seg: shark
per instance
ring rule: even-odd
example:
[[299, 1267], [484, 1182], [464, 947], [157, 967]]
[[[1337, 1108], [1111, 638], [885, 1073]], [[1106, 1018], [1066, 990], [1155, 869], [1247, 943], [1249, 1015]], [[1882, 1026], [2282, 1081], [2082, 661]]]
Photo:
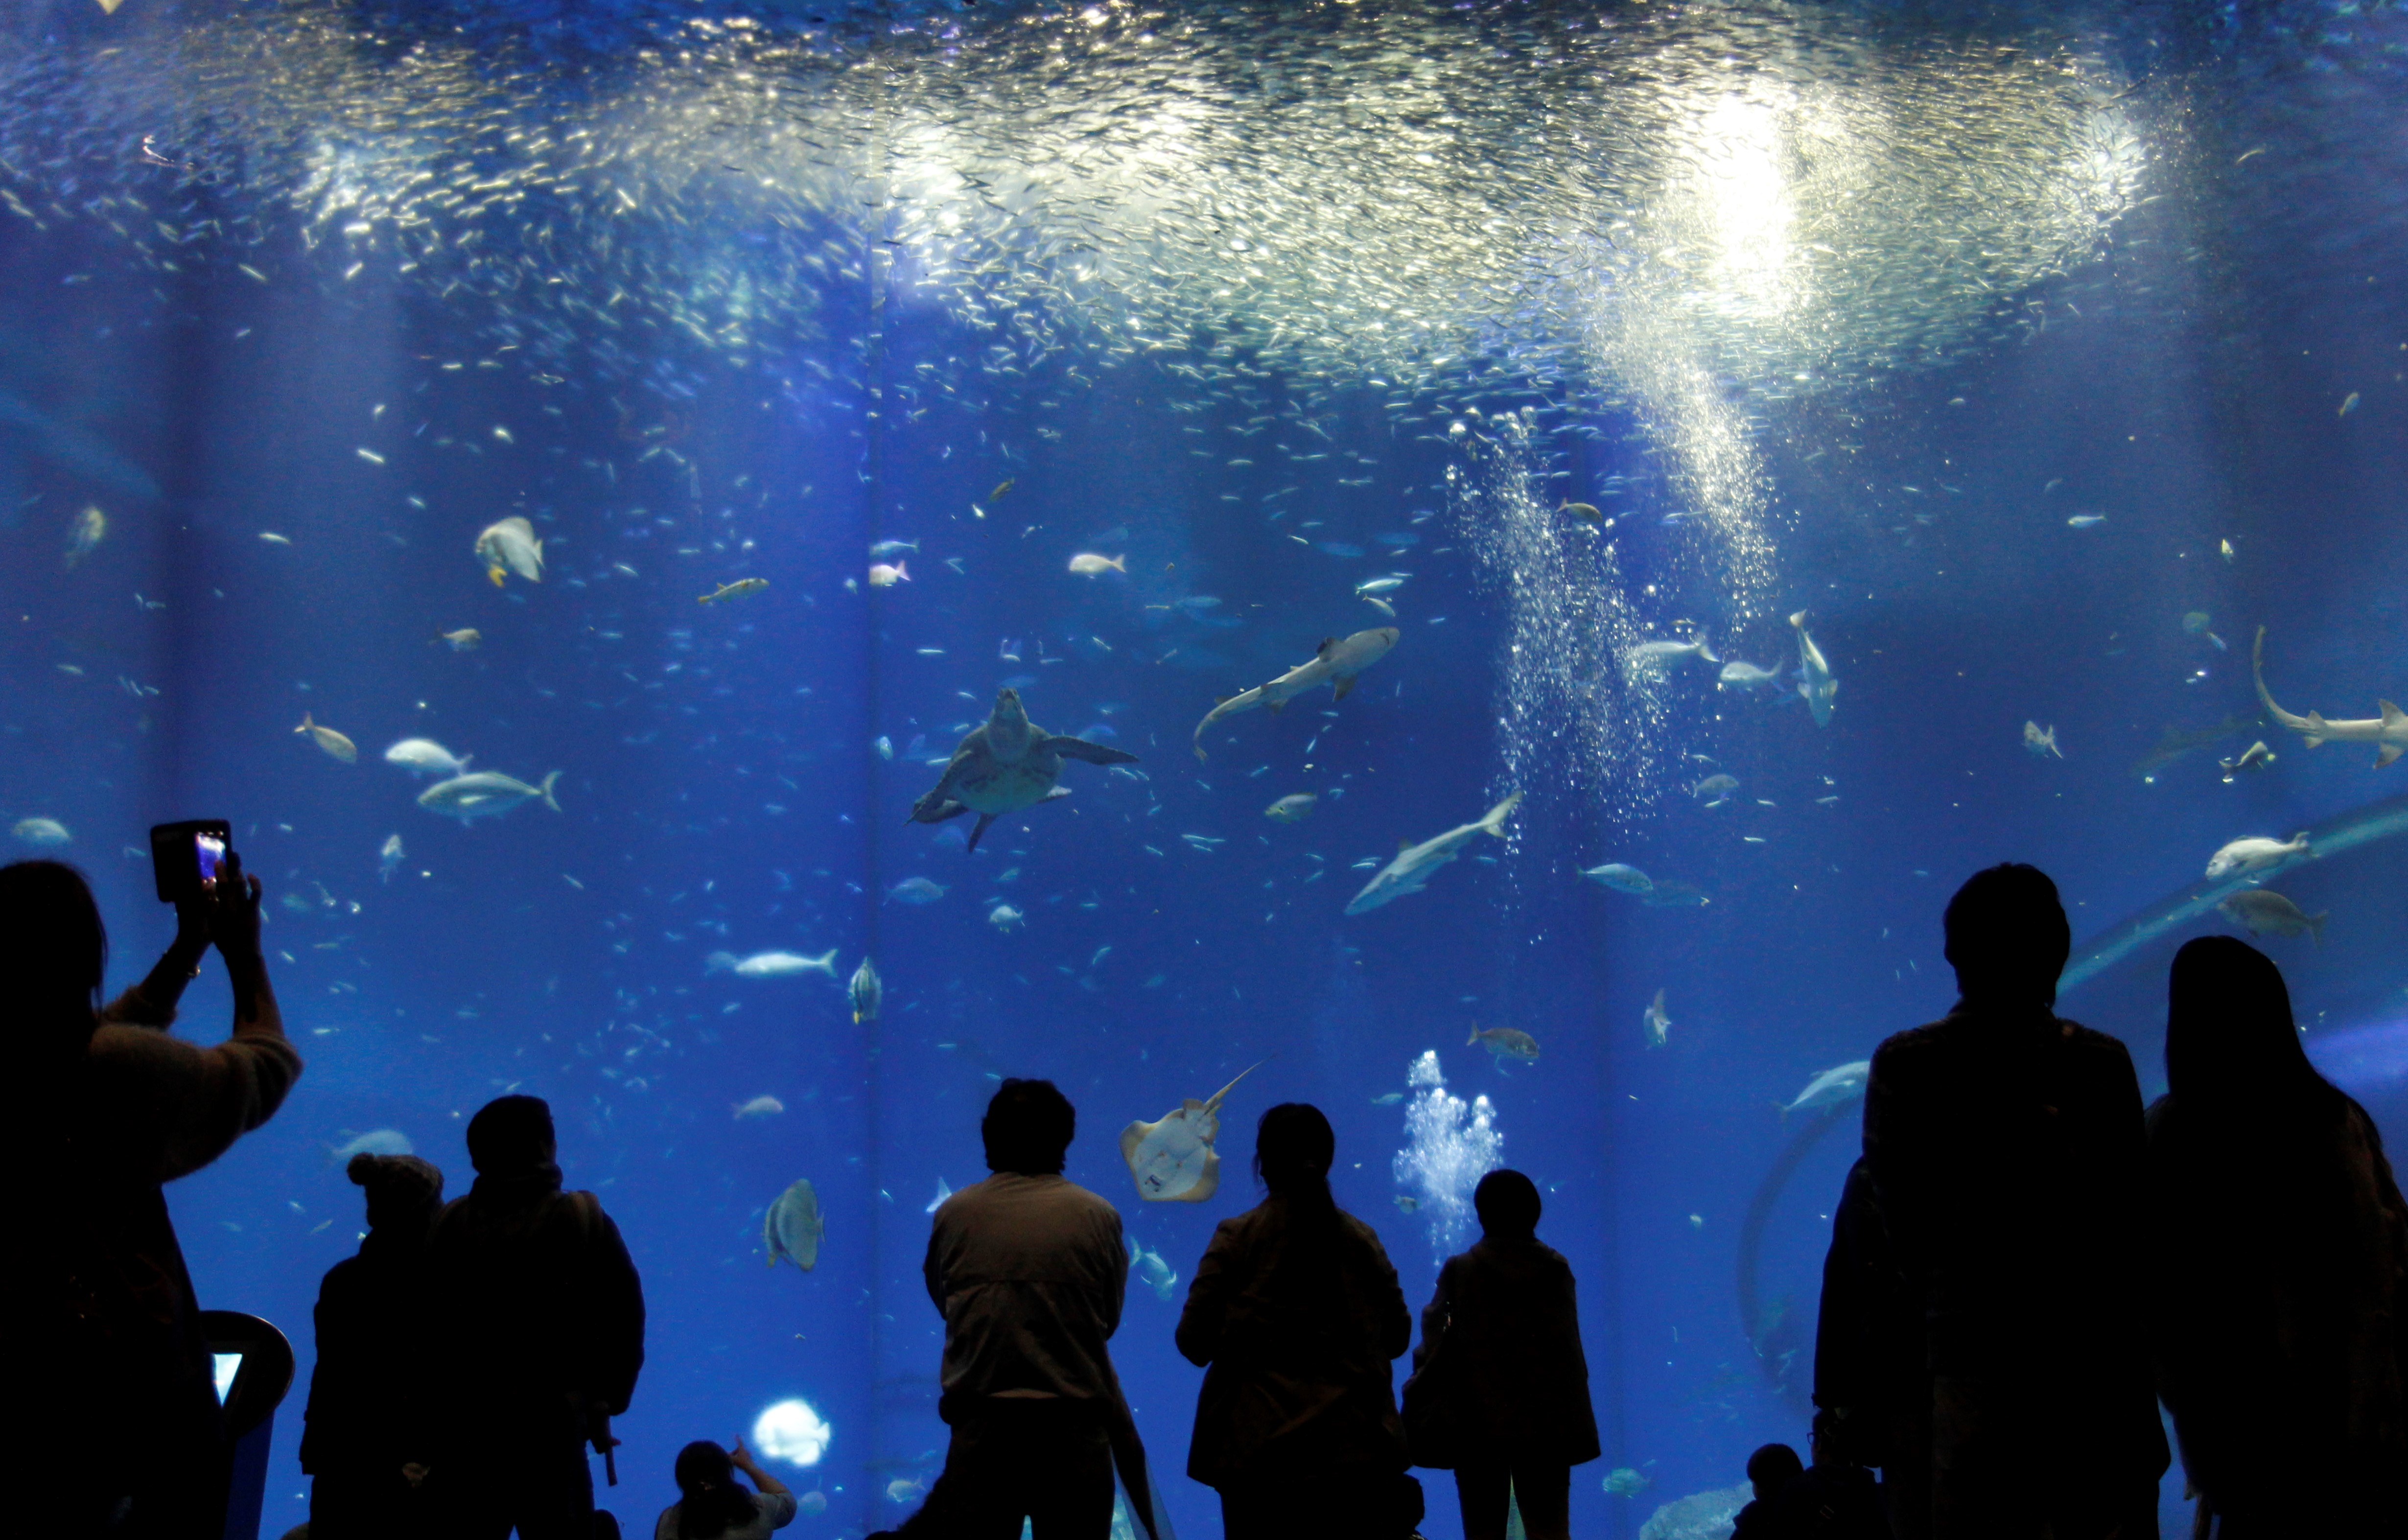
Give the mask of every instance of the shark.
[[1795, 1100], [1780, 1107], [1784, 1114], [1820, 1109], [1839, 1105], [1864, 1095], [1870, 1073], [1870, 1061], [1857, 1061], [1823, 1071], [1814, 1076]]
[[1797, 689], [1808, 705], [1817, 726], [1828, 726], [1837, 684], [1825, 659], [1805, 625], [1808, 611], [1801, 610], [1791, 615], [1788, 621], [1797, 632], [1801, 676]]
[[2387, 766], [2408, 750], [2408, 714], [2388, 699], [2378, 700], [2379, 716], [2368, 719], [2329, 720], [2313, 710], [2303, 718], [2286, 711], [2272, 699], [2263, 678], [2262, 655], [2266, 629], [2260, 626], [2253, 649], [2253, 672], [2259, 699], [2278, 724], [2301, 734], [2306, 747], [2313, 749], [2328, 741], [2374, 744], [2376, 748], [2375, 767]]
[[1348, 904], [1344, 913], [1354, 916], [1383, 905], [1400, 896], [1421, 891], [1437, 870], [1458, 858], [1464, 846], [1482, 834], [1504, 838], [1504, 821], [1522, 800], [1519, 790], [1512, 791], [1479, 820], [1447, 832], [1417, 845], [1407, 844]]
[[1342, 639], [1325, 638], [1317, 647], [1314, 656], [1267, 683], [1220, 700], [1195, 730], [1194, 746], [1198, 761], [1208, 758], [1200, 741], [1202, 734], [1225, 718], [1263, 706], [1277, 713], [1290, 698], [1326, 683], [1333, 685], [1334, 699], [1342, 700], [1351, 691], [1357, 677], [1391, 650], [1401, 634], [1397, 627], [1379, 627], [1358, 632]]

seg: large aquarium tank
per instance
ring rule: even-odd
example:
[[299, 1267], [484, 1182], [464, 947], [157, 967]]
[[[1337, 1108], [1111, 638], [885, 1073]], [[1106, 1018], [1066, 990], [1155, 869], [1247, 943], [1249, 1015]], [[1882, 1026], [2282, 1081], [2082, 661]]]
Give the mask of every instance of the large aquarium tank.
[[[688, 0], [20, 0], [0, 26], [0, 503], [8, 665], [0, 679], [0, 831], [91, 874], [130, 984], [172, 929], [151, 891], [148, 824], [222, 815], [267, 888], [269, 958], [307, 1072], [274, 1121], [169, 1194], [203, 1302], [280, 1322], [308, 1367], [315, 1288], [363, 1223], [347, 1153], [415, 1149], [466, 1191], [466, 1119], [508, 1091], [551, 1101], [569, 1184], [600, 1194], [643, 1273], [650, 1349], [605, 1505], [648, 1528], [684, 1441], [745, 1435], [809, 1503], [797, 1536], [857, 1536], [910, 1512], [941, 1464], [938, 1319], [918, 1271], [935, 1199], [984, 1175], [977, 1121], [1001, 1077], [1050, 1077], [1080, 1110], [1068, 1175], [1118, 1205], [1137, 1258], [1115, 1356], [1178, 1534], [1217, 1535], [1218, 1504], [1182, 1474], [1198, 1375], [1171, 1347], [1184, 1284], [1217, 1221], [1251, 1205], [1253, 1123], [1273, 1102], [1313, 1101], [1336, 1124], [1340, 1202], [1378, 1228], [1418, 1308], [1493, 1166], [1529, 1172], [1576, 1276], [1605, 1458], [1574, 1473], [1576, 1533], [1681, 1540], [1721, 1533], [1754, 1446], [1805, 1438], [1819, 1270], [1876, 1043], [1948, 1007], [1941, 907], [1977, 866], [2028, 859], [2059, 881], [2078, 939], [2059, 1009], [2121, 1037], [2159, 1091], [2164, 966], [2182, 938], [2247, 930], [2285, 968], [2313, 1056], [2408, 1147], [2408, 14], [2388, 0], [2055, 4]], [[1042, 731], [1083, 740], [1047, 801], [925, 823], [912, 813], [1007, 690]], [[1148, 1201], [1120, 1133], [1216, 1096], [1221, 1186], [1202, 1203]], [[305, 1519], [298, 1392], [278, 1420], [265, 1533]], [[823, 1219], [812, 1268], [764, 1235], [772, 1205], [808, 1180]], [[222, 1035], [225, 990], [212, 967], [178, 1031]], [[2266, 840], [2256, 871], [2210, 864], [2240, 838]], [[1443, 1476], [1424, 1533], [1459, 1533]]]

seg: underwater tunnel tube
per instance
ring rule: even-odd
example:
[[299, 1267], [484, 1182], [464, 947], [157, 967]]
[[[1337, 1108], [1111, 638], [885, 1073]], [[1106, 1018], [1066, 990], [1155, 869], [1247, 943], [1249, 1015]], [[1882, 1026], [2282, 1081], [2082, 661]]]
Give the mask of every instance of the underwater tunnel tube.
[[[1759, 1275], [1763, 1233], [1784, 1192], [1807, 1156], [1844, 1119], [1856, 1104], [1853, 1098], [1815, 1114], [1782, 1147], [1750, 1201], [1740, 1233], [1736, 1285], [1741, 1323], [1757, 1364], [1782, 1400], [1802, 1417], [1812, 1417], [1811, 1387], [1792, 1372], [1802, 1362], [1811, 1364], [1811, 1354], [1786, 1343], [1793, 1325], [1784, 1311], [1770, 1319], [1764, 1311]], [[2226, 898], [2274, 874], [2266, 872], [2219, 882], [2191, 882], [2112, 926], [2074, 950], [2059, 980], [2058, 998], [2115, 967], [2142, 947], [2214, 910]], [[2310, 854], [2275, 870], [2286, 870], [2311, 860], [2323, 860], [2408, 831], [2408, 793], [2364, 806], [2307, 829]]]

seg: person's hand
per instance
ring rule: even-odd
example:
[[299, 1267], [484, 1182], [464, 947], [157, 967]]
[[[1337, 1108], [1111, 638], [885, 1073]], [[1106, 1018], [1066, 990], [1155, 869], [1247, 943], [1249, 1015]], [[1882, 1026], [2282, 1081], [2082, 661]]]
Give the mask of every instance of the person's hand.
[[262, 890], [258, 877], [245, 874], [237, 852], [227, 850], [216, 884], [198, 903], [207, 915], [209, 937], [231, 964], [258, 958]]
[[759, 1468], [753, 1456], [746, 1447], [740, 1435], [735, 1441], [729, 1458], [734, 1467], [750, 1475], [755, 1475]]
[[171, 950], [196, 960], [208, 949], [211, 942], [211, 911], [208, 899], [199, 894], [179, 899], [176, 905], [177, 931]]

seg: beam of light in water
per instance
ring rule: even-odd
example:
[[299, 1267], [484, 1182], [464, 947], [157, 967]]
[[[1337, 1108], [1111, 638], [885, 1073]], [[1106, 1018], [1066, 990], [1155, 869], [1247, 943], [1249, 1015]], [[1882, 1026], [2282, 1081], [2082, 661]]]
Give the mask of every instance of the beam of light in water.
[[1448, 471], [1459, 534], [1478, 561], [1479, 580], [1506, 615], [1501, 655], [1497, 661], [1498, 777], [1493, 791], [1546, 790], [1626, 820], [1644, 809], [1660, 777], [1665, 710], [1652, 692], [1627, 680], [1619, 662], [1639, 637], [1610, 534], [1577, 528], [1540, 495], [1545, 457], [1532, 439], [1534, 417], [1516, 412], [1483, 417], [1474, 410], [1452, 436], [1465, 464]]
[[2387, 1091], [2408, 1080], [2408, 1016], [2386, 1021], [2310, 1035], [2305, 1044], [2310, 1059], [2322, 1073], [2345, 1091], [2359, 1095]]
[[[1579, 387], [1600, 363], [1702, 373], [1729, 391], [1777, 393], [1935, 360], [2002, 332], [2020, 291], [2090, 260], [2107, 225], [2136, 201], [2146, 153], [2118, 78], [2071, 37], [2033, 29], [2007, 40], [1898, 37], [1854, 12], [1747, 5], [1598, 17], [1431, 3], [1374, 7], [1240, 4], [1168, 16], [1124, 7], [882, 25], [594, 16], [646, 46], [535, 49], [496, 13], [335, 8], [136, 18], [98, 48], [47, 43], [0, 64], [0, 185], [33, 226], [110, 233], [155, 272], [237, 263], [335, 288], [360, 268], [423, 286], [529, 363], [638, 374], [662, 348], [742, 359], [831, 326], [832, 301], [874, 282], [897, 305], [935, 307], [993, 336], [995, 349], [957, 361], [965, 379], [1071, 351], [1102, 362], [1168, 357], [1207, 376], [1249, 360], [1319, 378], [1464, 387], [1489, 377]], [[1584, 339], [1584, 318], [1601, 318], [1609, 347]]]

